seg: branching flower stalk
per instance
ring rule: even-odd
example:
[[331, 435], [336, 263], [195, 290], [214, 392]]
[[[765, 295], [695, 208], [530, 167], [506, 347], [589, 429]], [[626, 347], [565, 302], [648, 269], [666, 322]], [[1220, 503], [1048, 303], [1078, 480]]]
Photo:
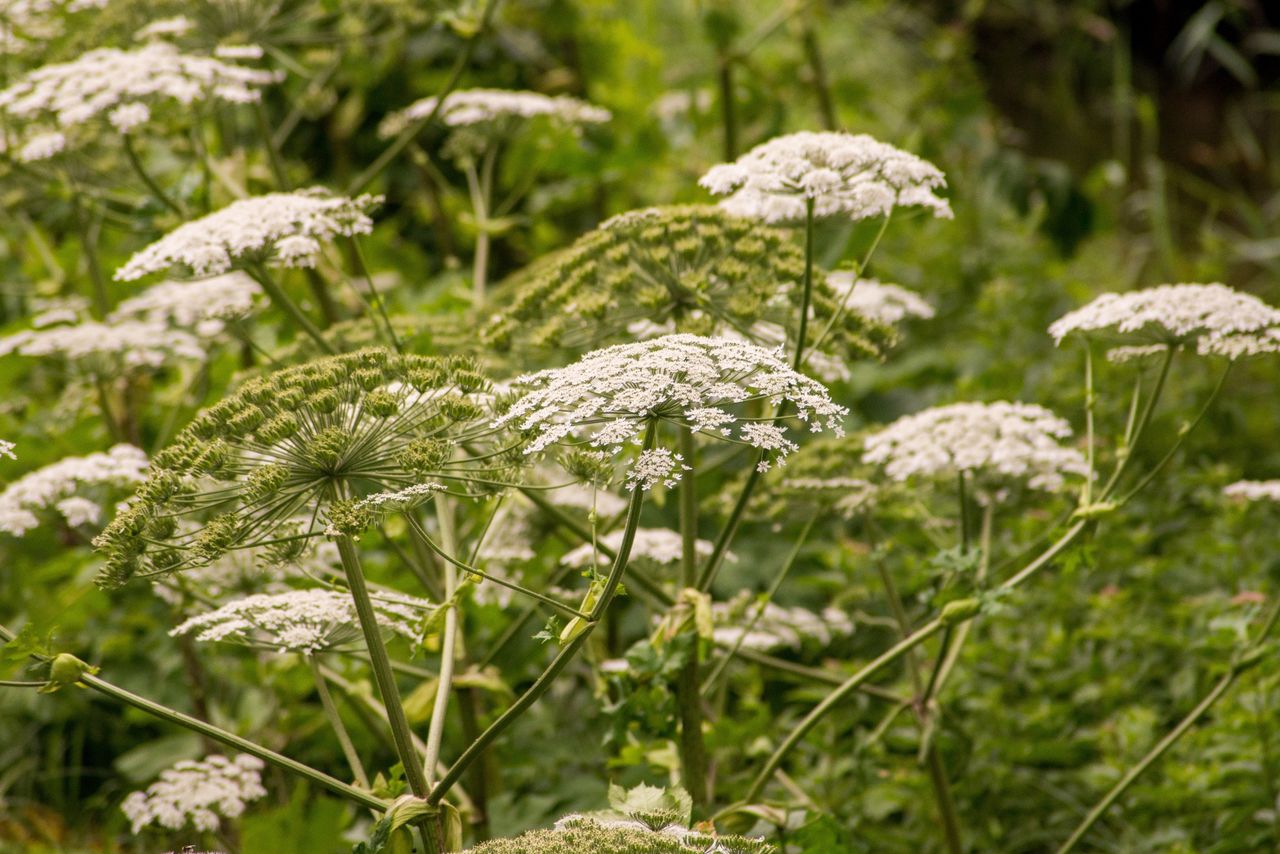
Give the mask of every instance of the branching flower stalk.
[[[429, 803], [437, 805], [463, 775], [468, 767], [480, 758], [489, 745], [545, 693], [560, 673], [571, 661], [599, 624], [613, 599], [622, 580], [639, 522], [645, 490], [635, 488], [630, 498], [622, 539], [608, 574], [600, 584], [588, 619], [575, 621], [565, 628], [569, 638], [553, 660], [529, 688], [475, 740], [467, 747], [449, 771], [433, 788], [428, 798]], [[650, 451], [655, 447], [658, 421], [650, 418], [644, 432], [641, 451]]]

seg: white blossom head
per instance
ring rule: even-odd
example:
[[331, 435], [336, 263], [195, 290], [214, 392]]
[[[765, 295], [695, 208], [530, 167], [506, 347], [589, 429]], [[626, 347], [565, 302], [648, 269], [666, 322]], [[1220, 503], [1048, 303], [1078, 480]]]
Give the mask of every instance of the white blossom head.
[[179, 15], [172, 17], [154, 20], [138, 30], [135, 34], [135, 39], [139, 41], [149, 41], [155, 39], [169, 39], [181, 37], [192, 31], [196, 25], [186, 16]]
[[897, 482], [915, 477], [944, 478], [962, 473], [976, 477], [984, 485], [1021, 483], [1038, 490], [1061, 491], [1067, 476], [1086, 476], [1089, 468], [1081, 452], [1060, 443], [1072, 433], [1067, 422], [1042, 406], [1023, 403], [996, 402], [992, 403], [960, 403], [936, 407], [902, 418], [865, 438], [863, 462], [883, 466], [886, 474]]
[[78, 12], [103, 8], [110, 0], [6, 0], [0, 7], [0, 56], [16, 55], [34, 51], [63, 34], [71, 16]]
[[16, 460], [17, 458], [14, 452], [16, 446], [13, 442], [5, 440], [0, 440], [0, 458], [7, 457], [11, 460]]
[[[635, 531], [630, 560], [644, 562], [658, 566], [667, 566], [678, 562], [682, 555], [682, 538], [679, 533], [668, 529], [639, 528]], [[594, 549], [591, 544], [585, 544], [566, 553], [561, 559], [560, 564], [574, 568], [586, 568], [608, 562], [603, 553]], [[615, 553], [620, 549], [624, 531], [611, 532], [599, 538], [599, 542]], [[710, 557], [714, 547], [709, 541], [698, 539], [695, 546], [695, 553], [700, 561]], [[726, 552], [725, 559], [732, 562], [737, 560], [736, 556]]]
[[[525, 123], [534, 120], [546, 120], [560, 127], [573, 128], [608, 122], [612, 117], [608, 110], [568, 96], [549, 96], [534, 92], [491, 89], [469, 89], [450, 92], [436, 114], [438, 122], [454, 131], [445, 149], [453, 156], [472, 154], [485, 143], [508, 135]], [[436, 111], [438, 98], [428, 97], [415, 102], [405, 109], [389, 114], [379, 127], [379, 133], [385, 137], [394, 136]]]
[[806, 646], [828, 647], [835, 640], [852, 635], [854, 623], [841, 609], [831, 606], [816, 612], [797, 606], [782, 606], [770, 601], [762, 607], [756, 596], [749, 591], [742, 591], [729, 601], [712, 603], [713, 637], [718, 644], [731, 647], [740, 645], [744, 648], [765, 652], [783, 649], [798, 650]]
[[1113, 360], [1121, 361], [1169, 349], [1194, 345], [1200, 355], [1221, 355], [1232, 359], [1260, 352], [1276, 352], [1280, 345], [1276, 330], [1280, 325], [1280, 311], [1257, 298], [1219, 283], [1206, 284], [1168, 284], [1129, 292], [1103, 294], [1081, 308], [1064, 315], [1049, 327], [1049, 333], [1059, 345], [1069, 335], [1096, 337], [1122, 345], [1109, 354]]
[[[594, 351], [568, 367], [547, 370], [521, 377], [516, 384], [529, 390], [497, 419], [495, 426], [512, 425], [532, 435], [524, 453], [538, 453], [572, 437], [608, 454], [619, 454], [626, 444], [637, 442], [648, 421], [664, 421], [688, 426], [704, 435], [751, 445], [766, 452], [761, 468], [783, 458], [797, 447], [782, 425], [747, 418], [740, 412], [742, 405], [757, 399], [778, 405], [787, 400], [812, 432], [841, 431], [846, 409], [832, 401], [826, 387], [790, 368], [781, 350], [770, 350], [738, 340], [679, 334]], [[628, 487], [647, 490], [659, 482], [670, 484], [683, 476], [684, 460], [664, 447], [645, 450], [628, 470]]]
[[827, 282], [836, 293], [838, 302], [842, 301], [848, 310], [875, 322], [892, 326], [910, 318], [928, 319], [934, 316], [934, 307], [915, 292], [895, 284], [883, 283], [873, 278], [859, 278], [851, 271], [837, 271], [827, 275]]
[[150, 121], [160, 111], [178, 116], [195, 104], [207, 102], [246, 103], [259, 100], [259, 88], [277, 81], [273, 73], [234, 65], [212, 57], [184, 54], [169, 42], [155, 41], [133, 50], [102, 48], [91, 50], [73, 61], [42, 66], [0, 92], [0, 114], [21, 127], [24, 139], [53, 132], [65, 135], [64, 146], [85, 139], [104, 121], [116, 131], [127, 133]]
[[842, 132], [800, 132], [774, 138], [754, 148], [733, 162], [713, 166], [698, 183], [715, 195], [729, 196], [720, 204], [731, 213], [768, 222], [803, 222], [808, 204], [812, 201], [815, 217], [841, 216], [856, 220], [888, 215], [895, 207], [921, 206], [946, 219], [953, 216], [948, 202], [934, 192], [946, 185], [943, 173], [931, 163], [864, 134], [855, 135]]
[[220, 755], [211, 755], [200, 761], [183, 761], [162, 772], [159, 779], [142, 791], [135, 791], [126, 797], [120, 808], [131, 822], [134, 835], [149, 826], [180, 831], [189, 827], [201, 832], [218, 831], [222, 819], [233, 819], [243, 815], [248, 803], [266, 796], [267, 792], [260, 781], [264, 762], [253, 756], [241, 755], [232, 760]]
[[192, 334], [152, 320], [125, 319], [109, 322], [88, 321], [72, 325], [62, 325], [22, 331], [0, 340], [0, 356], [12, 353], [33, 358], [44, 358], [62, 361], [73, 370], [113, 379], [123, 373], [141, 370], [156, 370], [183, 360], [203, 360], [206, 356], [205, 346]]
[[[115, 502], [147, 477], [148, 460], [144, 451], [122, 443], [105, 452], [98, 452], [80, 457], [68, 457], [26, 474], [9, 484], [0, 494], [0, 532], [20, 537], [39, 525], [42, 515], [52, 514], [71, 528], [93, 528], [101, 524]], [[0, 455], [6, 443], [0, 441]]]
[[[258, 594], [235, 600], [213, 610], [188, 619], [170, 632], [171, 636], [189, 635], [202, 642], [227, 641], [267, 648], [278, 651], [311, 654], [351, 644], [361, 637], [353, 598], [346, 592], [322, 589], [305, 589], [273, 594]], [[377, 624], [384, 632], [414, 640], [420, 637], [422, 624], [435, 606], [428, 601], [396, 593], [375, 592], [372, 597]]]
[[1229, 485], [1224, 488], [1223, 493], [1227, 498], [1250, 502], [1266, 501], [1273, 502], [1280, 502], [1280, 480], [1256, 481], [1242, 480]]
[[262, 290], [259, 284], [243, 272], [235, 271], [205, 279], [192, 281], [165, 281], [151, 287], [137, 296], [123, 300], [107, 319], [114, 321], [134, 320], [187, 330], [202, 338], [210, 338], [222, 334], [227, 324], [236, 322], [250, 315], [261, 305]]
[[373, 224], [366, 212], [381, 200], [368, 194], [353, 198], [333, 195], [320, 187], [285, 193], [272, 193], [239, 200], [198, 220], [187, 222], [140, 251], [114, 273], [117, 280], [128, 281], [176, 267], [200, 276], [223, 274], [234, 268], [271, 264], [288, 267], [315, 267], [323, 244], [337, 237], [370, 233]]

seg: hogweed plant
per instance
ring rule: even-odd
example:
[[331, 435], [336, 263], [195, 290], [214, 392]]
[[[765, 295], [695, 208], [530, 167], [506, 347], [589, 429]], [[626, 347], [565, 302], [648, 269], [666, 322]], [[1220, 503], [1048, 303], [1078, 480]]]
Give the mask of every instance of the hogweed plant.
[[[958, 696], [976, 646], [1022, 591], [1066, 559], [1168, 468], [1227, 387], [1235, 362], [1280, 351], [1280, 310], [1222, 284], [1176, 284], [1105, 295], [1062, 317], [1047, 330], [1066, 355], [1082, 356], [1082, 412], [1024, 401], [957, 399], [934, 379], [927, 406], [888, 394], [870, 403], [858, 386], [910, 324], [926, 324], [948, 304], [877, 278], [873, 265], [891, 219], [953, 216], [942, 170], [866, 133], [798, 132], [767, 140], [696, 183], [720, 202], [618, 209], [602, 203], [586, 233], [533, 257], [487, 294], [491, 272], [514, 266], [492, 241], [510, 234], [513, 251], [563, 232], [522, 225], [538, 211], [539, 156], [614, 119], [609, 109], [563, 95], [473, 87], [458, 89], [497, 4], [490, 1], [454, 15], [441, 33], [456, 55], [436, 92], [381, 115], [329, 117], [342, 160], [357, 117], [387, 141], [353, 179], [315, 174], [312, 141], [290, 136], [323, 112], [347, 74], [343, 26], [361, 34], [358, 48], [392, 44], [412, 10], [370, 3], [369, 21], [292, 5], [175, 7], [159, 20], [129, 21], [120, 47], [61, 48], [70, 28], [104, 3], [10, 2], [0, 11], [0, 166], [45, 300], [0, 337], [0, 358], [32, 388], [82, 389], [99, 404], [64, 443], [10, 422], [45, 402], [38, 394], [5, 403], [0, 534], [37, 554], [42, 539], [85, 563], [90, 542], [98, 585], [113, 594], [135, 581], [165, 607], [191, 691], [171, 707], [106, 679], [97, 668], [27, 621], [20, 633], [0, 626], [11, 657], [30, 660], [35, 679], [4, 679], [5, 690], [35, 689], [55, 701], [87, 689], [200, 737], [200, 752], [159, 762], [118, 805], [141, 846], [164, 840], [234, 849], [240, 817], [272, 801], [289, 774], [343, 799], [356, 852], [764, 854], [794, 849], [795, 830], [814, 816], [832, 812], [825, 771], [836, 759], [860, 768], [874, 755], [864, 748], [909, 724], [909, 769], [872, 769], [886, 779], [915, 775], [929, 787], [939, 840], [952, 853], [980, 847], [982, 816], [967, 816], [956, 790], [965, 777], [945, 735], [984, 725]], [[475, 235], [471, 296], [405, 286], [384, 296], [374, 284], [418, 267], [371, 270], [411, 248], [412, 204], [376, 184], [405, 152], [427, 178], [424, 194], [464, 181]], [[610, 811], [556, 797], [554, 826], [489, 840], [491, 819], [509, 824], [528, 772], [504, 773], [515, 750], [548, 757], [588, 724], [604, 729], [611, 774], [660, 773], [665, 787], [610, 788]], [[1087, 839], [1095, 823], [1259, 662], [1278, 615], [1275, 603], [1244, 618], [1225, 674], [1089, 811], [1083, 810], [1062, 851]], [[335, 746], [333, 766], [298, 761], [298, 741], [213, 706], [199, 688], [230, 680], [228, 663], [259, 667], [260, 693], [317, 723], [298, 735]], [[854, 737], [831, 723], [855, 692], [880, 723]], [[1280, 495], [1275, 481], [1238, 481], [1225, 498], [1270, 503]], [[707, 168], [694, 134], [686, 147], [700, 157], [664, 199], [698, 198], [690, 176]], [[1185, 377], [1218, 371], [1216, 385], [1183, 413]], [[737, 134], [730, 57], [724, 56], [722, 108]], [[422, 316], [456, 297], [471, 313]], [[762, 674], [803, 684], [802, 691], [774, 691]], [[330, 294], [330, 278], [351, 285], [351, 301]], [[179, 401], [154, 420], [148, 401]], [[50, 247], [65, 233], [81, 257]]]

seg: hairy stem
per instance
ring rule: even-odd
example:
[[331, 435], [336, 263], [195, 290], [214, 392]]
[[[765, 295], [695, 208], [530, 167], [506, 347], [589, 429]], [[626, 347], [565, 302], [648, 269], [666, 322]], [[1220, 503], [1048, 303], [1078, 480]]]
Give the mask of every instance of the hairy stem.
[[[306, 778], [327, 789], [359, 804], [380, 811], [385, 811], [389, 804], [367, 792], [336, 779], [304, 764], [208, 723], [123, 689], [100, 677], [86, 673], [78, 680], [84, 686], [164, 721], [175, 724]], [[0, 624], [0, 641], [11, 642], [15, 637], [14, 633]]]

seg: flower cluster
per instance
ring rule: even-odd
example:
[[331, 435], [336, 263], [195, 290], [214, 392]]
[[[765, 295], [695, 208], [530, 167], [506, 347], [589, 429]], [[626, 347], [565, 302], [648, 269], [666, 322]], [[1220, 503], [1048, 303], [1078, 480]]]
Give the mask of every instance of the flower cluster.
[[206, 279], [193, 281], [164, 281], [120, 303], [107, 319], [117, 322], [131, 320], [188, 330], [202, 338], [216, 337], [225, 330], [226, 324], [246, 317], [259, 307], [262, 291], [258, 283], [242, 272], [235, 271]]
[[79, 324], [21, 331], [0, 340], [0, 356], [15, 353], [28, 357], [61, 359], [77, 370], [110, 378], [126, 371], [145, 369], [158, 369], [179, 360], [202, 360], [206, 354], [205, 348], [194, 335], [150, 320], [122, 320], [114, 322], [87, 321]]
[[[178, 574], [159, 578], [152, 590], [158, 597], [174, 606], [182, 606], [190, 598], [207, 603], [260, 593], [282, 593], [290, 589], [287, 583], [299, 579], [331, 578], [342, 574], [338, 549], [335, 543], [321, 539], [310, 539], [301, 550], [291, 543], [269, 545], [228, 552], [207, 565], [194, 568]], [[309, 520], [299, 519], [294, 523], [299, 531], [305, 528]]]
[[[568, 367], [546, 370], [520, 378], [516, 383], [530, 389], [495, 421], [495, 426], [510, 424], [533, 434], [525, 453], [537, 453], [571, 436], [585, 439], [590, 446], [617, 454], [628, 441], [635, 441], [649, 420], [664, 420], [688, 426], [708, 436], [722, 436], [766, 451], [759, 467], [766, 471], [771, 460], [785, 458], [795, 447], [782, 425], [745, 418], [732, 409], [752, 401], [768, 401], [780, 406], [785, 400], [814, 433], [826, 429], [840, 433], [846, 409], [832, 401], [825, 386], [792, 370], [781, 353], [741, 341], [677, 334], [647, 341], [618, 345], [591, 353]], [[645, 489], [679, 475], [680, 462], [668, 451], [663, 457], [657, 449], [642, 455], [633, 469], [632, 485]]]
[[915, 292], [894, 284], [882, 283], [875, 279], [858, 278], [850, 271], [837, 271], [828, 275], [827, 282], [847, 309], [863, 317], [885, 325], [895, 325], [911, 317], [928, 319], [934, 316], [934, 308]]
[[373, 224], [366, 211], [381, 200], [368, 194], [353, 198], [332, 195], [320, 187], [286, 193], [272, 193], [239, 200], [218, 211], [182, 225], [134, 255], [115, 275], [116, 280], [128, 281], [175, 267], [187, 269], [199, 277], [224, 273], [235, 267], [272, 263], [289, 267], [311, 267], [316, 265], [323, 243], [337, 236], [368, 234]]
[[596, 817], [574, 814], [560, 819], [552, 830], [533, 830], [514, 838], [489, 841], [468, 849], [466, 854], [578, 854], [589, 851], [593, 854], [776, 854], [777, 849], [764, 841], [740, 836], [722, 836], [689, 829], [679, 822], [661, 820], [657, 817], [620, 818]]
[[1025, 482], [1031, 488], [1048, 491], [1061, 491], [1066, 475], [1087, 476], [1088, 464], [1080, 452], [1059, 443], [1072, 433], [1067, 422], [1039, 405], [1007, 402], [979, 403], [969, 402], [932, 408], [900, 419], [865, 438], [863, 462], [883, 465], [887, 475], [898, 482], [914, 477], [954, 477], [960, 472], [995, 481]]
[[7, 0], [0, 7], [0, 56], [17, 54], [59, 36], [64, 30], [65, 16], [82, 11], [102, 8], [109, 0]]
[[1112, 357], [1121, 360], [1148, 353], [1154, 348], [1182, 347], [1194, 343], [1200, 355], [1219, 355], [1234, 358], [1259, 352], [1274, 352], [1280, 348], [1280, 339], [1272, 333], [1280, 324], [1280, 311], [1254, 296], [1240, 292], [1220, 283], [1207, 284], [1168, 284], [1130, 292], [1103, 294], [1086, 305], [1061, 317], [1049, 327], [1049, 333], [1059, 345], [1070, 334], [1092, 335], [1101, 333], [1116, 338], [1138, 342], [1137, 346], [1121, 347]]
[[0, 457], [7, 457], [12, 460], [16, 460], [16, 456], [13, 452], [16, 446], [12, 441], [0, 440]]
[[1267, 501], [1280, 502], [1280, 480], [1272, 480], [1270, 481], [1239, 481], [1224, 488], [1223, 492], [1226, 497], [1248, 501]]
[[851, 635], [855, 629], [853, 623], [845, 613], [838, 608], [830, 606], [817, 613], [801, 607], [784, 607], [768, 601], [762, 611], [756, 598], [748, 591], [742, 591], [730, 601], [712, 603], [713, 637], [718, 644], [765, 651], [787, 648], [800, 650], [807, 642], [823, 647], [829, 646], [835, 639]]
[[[258, 594], [235, 600], [213, 610], [188, 619], [170, 632], [171, 636], [192, 635], [198, 642], [231, 641], [270, 648], [277, 651], [310, 654], [348, 644], [360, 638], [358, 617], [352, 597], [343, 592], [320, 589], [304, 589], [272, 594]], [[430, 602], [398, 593], [378, 592], [373, 595], [374, 610], [379, 625], [384, 631], [411, 639], [419, 638], [424, 617], [435, 608]]]
[[898, 206], [924, 206], [938, 217], [951, 218], [950, 204], [933, 191], [945, 186], [944, 174], [929, 162], [866, 135], [856, 135], [840, 132], [800, 132], [775, 138], [757, 146], [733, 162], [714, 166], [699, 182], [714, 195], [728, 195], [722, 205], [733, 214], [771, 222], [803, 221], [810, 203], [816, 217], [844, 216], [857, 220], [887, 215]]
[[[612, 218], [564, 250], [535, 263], [509, 279], [493, 303], [508, 302], [488, 321], [483, 333], [486, 341], [502, 351], [519, 342], [537, 347], [580, 348], [677, 332], [706, 335], [736, 335], [765, 346], [783, 343], [798, 314], [804, 265], [803, 254], [786, 231], [735, 216], [715, 207], [688, 205], [637, 210]], [[879, 348], [878, 331], [851, 314], [830, 331], [830, 349], [846, 358], [876, 354]], [[818, 320], [827, 320], [839, 305], [839, 295], [819, 281], [811, 306]]]
[[[104, 514], [104, 499], [124, 491], [145, 480], [149, 462], [144, 452], [130, 445], [120, 444], [105, 452], [99, 452], [81, 457], [69, 457], [29, 473], [9, 484], [0, 494], [0, 531], [19, 537], [39, 525], [38, 512], [52, 509], [58, 513], [69, 527], [99, 524]], [[4, 443], [0, 441], [0, 452], [4, 451]]]
[[[437, 114], [438, 120], [449, 128], [480, 127], [487, 133], [506, 131], [519, 122], [545, 117], [562, 125], [574, 126], [605, 123], [611, 119], [610, 111], [568, 96], [547, 96], [536, 92], [487, 89], [456, 90], [447, 95]], [[384, 137], [396, 135], [412, 124], [426, 118], [436, 111], [437, 97], [428, 97], [412, 103], [409, 107], [388, 115], [378, 130]]]
[[200, 832], [212, 832], [219, 828], [221, 818], [236, 818], [243, 814], [248, 803], [267, 795], [261, 781], [262, 759], [243, 754], [231, 760], [219, 755], [211, 755], [200, 761], [182, 761], [162, 773], [159, 779], [145, 790], [132, 792], [122, 803], [121, 808], [132, 824], [132, 833], [137, 834], [145, 827], [153, 825], [173, 830], [181, 830], [189, 825]]
[[[169, 42], [158, 41], [130, 51], [108, 48], [94, 49], [69, 62], [43, 66], [0, 92], [0, 114], [23, 124], [27, 137], [33, 141], [37, 134], [62, 134], [64, 147], [70, 142], [67, 136], [102, 117], [120, 133], [128, 133], [151, 120], [152, 110], [171, 102], [185, 107], [208, 99], [234, 103], [254, 102], [261, 96], [257, 88], [277, 81], [273, 73], [241, 67], [211, 57], [183, 54]], [[33, 152], [22, 159], [38, 159]]]
[[[630, 560], [642, 561], [657, 565], [670, 565], [680, 560], [682, 555], [682, 539], [680, 534], [672, 530], [639, 528], [635, 531]], [[590, 567], [604, 561], [603, 554], [593, 549], [592, 544], [585, 544], [566, 553], [560, 560], [563, 565], [578, 568]], [[613, 531], [600, 538], [600, 543], [615, 553], [620, 547], [623, 535], [623, 531]], [[695, 551], [698, 558], [704, 560], [712, 554], [713, 546], [709, 541], [697, 539]], [[725, 560], [733, 562], [738, 558], [731, 553], [726, 553]]]
[[[369, 521], [358, 506], [362, 497], [436, 480], [455, 485], [465, 494], [488, 493], [522, 460], [518, 450], [485, 451], [494, 431], [483, 423], [490, 417], [478, 395], [488, 384], [470, 359], [442, 359], [369, 349], [323, 358], [246, 381], [238, 390], [196, 417], [153, 461], [153, 471], [125, 512], [115, 518], [95, 542], [107, 557], [100, 583], [118, 586], [141, 569], [150, 576], [209, 564], [228, 552], [286, 538], [299, 549], [339, 517]], [[477, 458], [471, 459], [463, 444], [475, 446]]]

